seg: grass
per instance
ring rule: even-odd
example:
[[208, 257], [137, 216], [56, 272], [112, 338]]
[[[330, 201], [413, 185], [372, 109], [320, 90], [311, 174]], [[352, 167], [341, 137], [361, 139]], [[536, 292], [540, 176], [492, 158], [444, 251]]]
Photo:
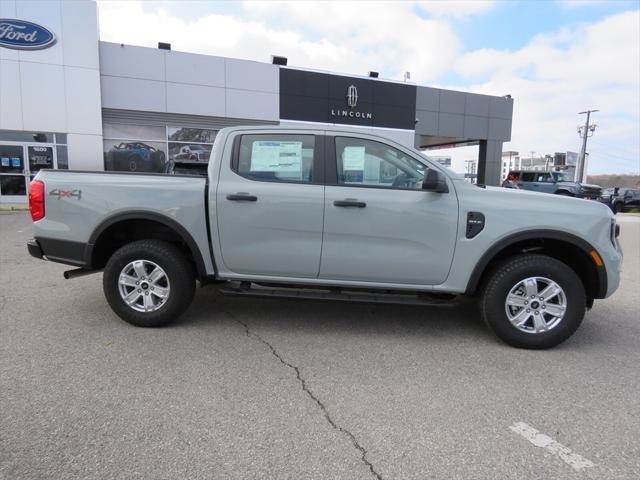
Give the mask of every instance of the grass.
[[0, 212], [13, 211], [28, 211], [29, 209], [28, 205], [20, 204], [0, 204]]

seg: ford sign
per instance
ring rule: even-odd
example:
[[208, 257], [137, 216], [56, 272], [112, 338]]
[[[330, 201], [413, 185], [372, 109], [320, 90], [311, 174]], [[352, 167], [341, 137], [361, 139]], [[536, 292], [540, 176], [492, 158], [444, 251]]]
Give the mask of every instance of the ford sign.
[[0, 18], [0, 46], [13, 49], [30, 50], [34, 50], [47, 48], [53, 45], [56, 41], [56, 36], [46, 28], [37, 24], [24, 20]]

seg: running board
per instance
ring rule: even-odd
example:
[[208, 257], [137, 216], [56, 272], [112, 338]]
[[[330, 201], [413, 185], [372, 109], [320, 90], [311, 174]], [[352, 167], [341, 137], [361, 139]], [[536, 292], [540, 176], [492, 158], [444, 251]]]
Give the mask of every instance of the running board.
[[338, 287], [328, 289], [316, 288], [298, 288], [284, 287], [278, 288], [258, 286], [249, 282], [230, 284], [217, 290], [225, 296], [245, 296], [267, 298], [276, 298], [335, 301], [366, 303], [441, 306], [453, 306], [456, 296], [445, 294], [415, 293], [384, 293], [368, 290], [364, 291], [343, 289]]

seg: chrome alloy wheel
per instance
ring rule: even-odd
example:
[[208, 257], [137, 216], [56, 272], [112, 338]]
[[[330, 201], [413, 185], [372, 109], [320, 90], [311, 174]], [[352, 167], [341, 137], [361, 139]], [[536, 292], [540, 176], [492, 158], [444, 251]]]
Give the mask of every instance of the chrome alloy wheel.
[[152, 312], [157, 310], [163, 306], [169, 298], [170, 292], [170, 285], [168, 276], [162, 268], [153, 262], [146, 260], [136, 260], [126, 265], [122, 270], [118, 279], [118, 288], [121, 297], [126, 304], [133, 309], [139, 312]]
[[510, 322], [521, 331], [534, 334], [547, 332], [557, 326], [563, 320], [567, 306], [567, 300], [563, 289], [556, 283], [548, 278], [540, 277], [529, 277], [517, 283], [508, 293], [505, 303], [505, 311]]

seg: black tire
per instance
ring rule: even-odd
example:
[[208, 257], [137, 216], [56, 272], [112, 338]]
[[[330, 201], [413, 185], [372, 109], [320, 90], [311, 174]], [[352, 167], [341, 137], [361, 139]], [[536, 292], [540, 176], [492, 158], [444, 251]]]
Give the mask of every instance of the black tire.
[[[586, 310], [586, 294], [581, 280], [573, 270], [559, 260], [541, 254], [525, 254], [512, 257], [503, 262], [491, 271], [482, 288], [480, 303], [481, 314], [485, 322], [494, 333], [506, 343], [515, 347], [533, 349], [544, 349], [554, 347], [569, 338], [580, 326]], [[531, 333], [522, 331], [512, 324], [507, 316], [505, 303], [510, 290], [519, 282], [530, 277], [543, 277], [552, 281], [562, 288], [566, 301], [566, 309], [561, 321], [545, 332]]]
[[[139, 327], [161, 327], [171, 322], [187, 310], [193, 298], [195, 289], [195, 275], [192, 265], [182, 252], [170, 243], [157, 240], [140, 240], [128, 244], [120, 248], [112, 255], [104, 269], [103, 282], [103, 290], [109, 304], [115, 313], [126, 322]], [[162, 268], [166, 274], [170, 288], [166, 301], [155, 311], [141, 312], [129, 306], [120, 295], [119, 286], [119, 278], [122, 271], [129, 263], [138, 260], [143, 260], [151, 262]]]
[[128, 158], [127, 170], [133, 172], [138, 170], [139, 169], [139, 165], [143, 162], [142, 158], [138, 155], [133, 155]]

